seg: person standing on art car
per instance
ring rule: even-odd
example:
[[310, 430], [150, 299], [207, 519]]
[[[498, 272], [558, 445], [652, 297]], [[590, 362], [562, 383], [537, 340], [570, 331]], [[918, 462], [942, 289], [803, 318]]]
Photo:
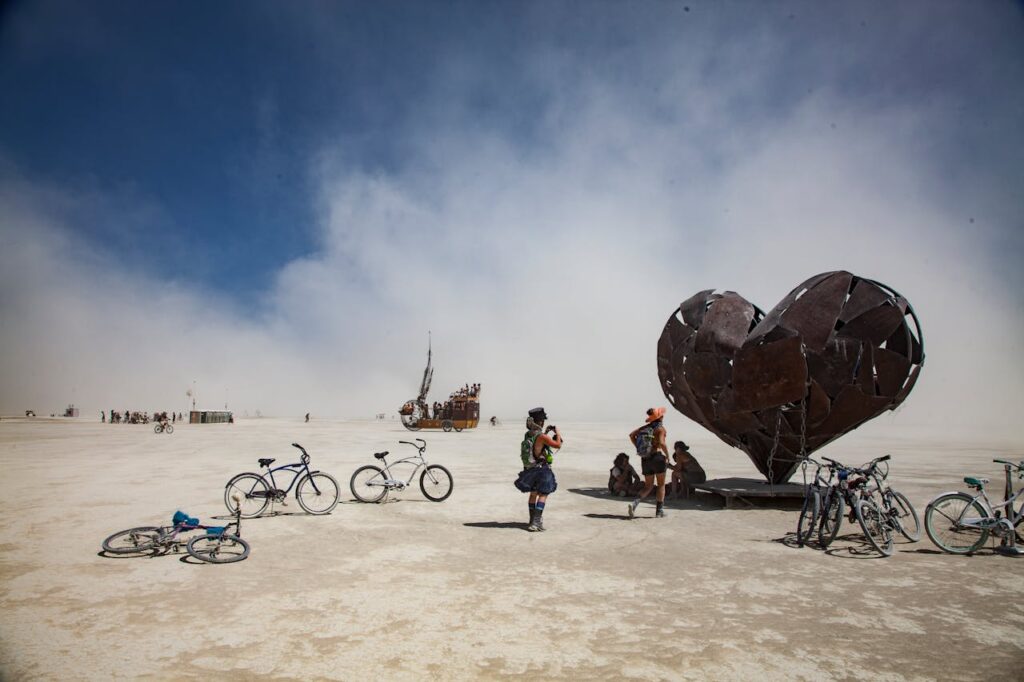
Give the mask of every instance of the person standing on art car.
[[632, 519], [639, 504], [654, 488], [657, 483], [656, 508], [656, 518], [664, 518], [665, 478], [669, 453], [666, 444], [666, 432], [662, 423], [665, 412], [665, 407], [649, 408], [646, 413], [646, 423], [629, 434], [630, 441], [635, 445], [637, 454], [641, 460], [641, 468], [646, 483], [639, 496], [628, 505], [628, 515]]
[[553, 425], [545, 427], [547, 416], [543, 407], [530, 410], [526, 423], [527, 430], [521, 445], [520, 455], [524, 467], [515, 482], [515, 487], [524, 493], [529, 493], [529, 510], [530, 520], [526, 530], [531, 532], [544, 531], [543, 518], [547, 497], [557, 489], [557, 482], [551, 466], [553, 462], [553, 451], [561, 448], [564, 443], [557, 427]]

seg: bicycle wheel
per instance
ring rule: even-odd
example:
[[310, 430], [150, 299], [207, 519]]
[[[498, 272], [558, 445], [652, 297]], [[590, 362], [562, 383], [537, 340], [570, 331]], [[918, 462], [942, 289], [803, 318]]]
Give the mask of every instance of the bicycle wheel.
[[797, 542], [798, 546], [804, 546], [813, 533], [820, 509], [820, 492], [817, 487], [808, 487], [798, 522], [797, 531]]
[[103, 540], [102, 545], [104, 551], [114, 554], [129, 554], [147, 552], [157, 547], [162, 536], [160, 528], [154, 527], [137, 527], [116, 533]]
[[350, 489], [356, 500], [369, 503], [380, 502], [388, 492], [385, 482], [386, 478], [382, 469], [372, 465], [365, 465], [354, 472], [350, 480]]
[[444, 420], [442, 423], [442, 428], [444, 432], [449, 432], [453, 429], [453, 425], [452, 421], [448, 420]]
[[237, 492], [243, 497], [240, 505], [242, 518], [252, 518], [260, 515], [269, 504], [269, 486], [261, 476], [253, 473], [244, 473], [235, 476], [226, 485], [224, 495], [224, 503], [230, 513], [235, 514], [235, 505], [232, 499], [232, 494]]
[[160, 434], [162, 430], [163, 430], [159, 424], [158, 423], [155, 427], [154, 425], [154, 433]]
[[826, 496], [826, 500], [820, 522], [818, 532], [819, 544], [823, 549], [828, 547], [835, 538], [842, 523], [845, 511], [845, 501], [842, 493], [837, 489], [832, 489]]
[[908, 541], [913, 542], [920, 540], [921, 523], [916, 511], [904, 494], [890, 489], [883, 498], [885, 510], [899, 531]]
[[988, 538], [989, 530], [977, 525], [990, 517], [987, 512], [977, 501], [965, 493], [957, 492], [939, 496], [927, 505], [924, 520], [925, 529], [928, 536], [937, 547], [946, 552], [953, 554], [970, 554], [982, 547]]
[[164, 432], [167, 434], [172, 434], [175, 428], [171, 425], [169, 424], [164, 427]]
[[250, 547], [246, 541], [235, 535], [225, 533], [217, 535], [211, 534], [197, 536], [190, 539], [187, 545], [187, 551], [193, 557], [201, 561], [212, 563], [229, 563], [244, 560], [249, 555]]
[[420, 487], [425, 497], [431, 501], [440, 502], [448, 498], [453, 490], [453, 480], [449, 471], [444, 467], [440, 465], [429, 465], [422, 473], [420, 479]]
[[315, 472], [303, 478], [297, 485], [295, 495], [300, 507], [310, 514], [317, 515], [327, 514], [337, 505], [340, 495], [340, 489], [336, 480], [331, 476], [323, 472]]
[[892, 530], [886, 517], [872, 499], [858, 499], [855, 505], [856, 517], [868, 542], [883, 556], [891, 556], [893, 552], [893, 543]]

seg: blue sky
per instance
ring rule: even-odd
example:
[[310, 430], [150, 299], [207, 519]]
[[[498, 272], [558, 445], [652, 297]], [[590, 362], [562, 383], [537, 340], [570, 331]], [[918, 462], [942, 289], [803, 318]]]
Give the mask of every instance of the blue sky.
[[[534, 364], [565, 376], [564, 410], [606, 416], [658, 397], [652, 346], [673, 304], [702, 288], [736, 289], [766, 309], [810, 274], [840, 267], [887, 282], [915, 302], [936, 356], [917, 390], [941, 405], [944, 386], [972, 379], [980, 391], [1003, 393], [1022, 372], [990, 380], [995, 360], [964, 360], [970, 328], [998, 329], [995, 347], [1008, 350], [1021, 328], [1024, 77], [1024, 22], [1020, 3], [486, 2], [448, 3], [11, 3], [0, 8], [0, 91], [11, 94], [0, 109], [0, 208], [8, 261], [3, 306], [4, 366], [15, 378], [0, 395], [0, 409], [16, 409], [24, 400], [61, 402], [69, 392], [88, 402], [170, 400], [199, 373], [213, 393], [253, 397], [238, 407], [301, 415], [310, 401], [330, 413], [360, 413], [362, 403], [338, 396], [332, 385], [360, 383], [375, 414], [403, 400], [422, 360], [403, 351], [433, 328], [451, 385], [476, 378], [496, 387], [495, 408], [515, 412], [528, 397], [517, 367]], [[62, 352], [57, 337], [110, 365], [126, 337], [177, 358], [157, 382], [82, 370], [34, 379], [17, 373], [24, 360]], [[551, 329], [516, 340], [538, 310], [560, 311]], [[206, 364], [185, 361], [191, 344], [226, 349]], [[111, 286], [126, 294], [121, 309], [95, 303]], [[593, 381], [624, 385], [620, 396], [594, 398]], [[247, 382], [257, 356], [273, 392]], [[976, 318], [964, 324], [942, 304], [961, 300]], [[172, 323], [144, 312], [157, 300]], [[651, 326], [650, 339], [636, 340], [636, 326]], [[85, 306], [91, 323], [69, 320]], [[94, 294], [68, 301], [68, 290]]]

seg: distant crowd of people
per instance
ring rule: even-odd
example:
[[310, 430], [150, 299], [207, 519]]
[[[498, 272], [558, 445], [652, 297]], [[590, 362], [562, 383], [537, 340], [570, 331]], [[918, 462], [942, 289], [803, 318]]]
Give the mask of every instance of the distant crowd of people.
[[[151, 422], [166, 422], [175, 423], [179, 421], [183, 421], [183, 417], [182, 413], [169, 412], [165, 411], [160, 412], [156, 411], [151, 415], [147, 412], [132, 411], [126, 410], [122, 413], [114, 410], [109, 411], [109, 423], [140, 424], [147, 424]], [[101, 411], [101, 420], [104, 424], [108, 422], [108, 416], [105, 411]]]
[[478, 398], [480, 391], [480, 384], [475, 383], [473, 384], [467, 384], [450, 394], [449, 400], [442, 402], [435, 401], [430, 407], [428, 417], [435, 419], [451, 419], [453, 412], [453, 404], [458, 401], [460, 402], [470, 398]]

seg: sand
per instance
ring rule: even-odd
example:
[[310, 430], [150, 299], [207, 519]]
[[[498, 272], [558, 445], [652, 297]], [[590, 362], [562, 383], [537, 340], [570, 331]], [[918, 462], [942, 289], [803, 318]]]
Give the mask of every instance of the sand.
[[[786, 542], [796, 523], [796, 511], [768, 508], [726, 510], [709, 498], [669, 505], [668, 518], [656, 520], [646, 504], [635, 521], [625, 520], [625, 502], [602, 493], [613, 454], [623, 448], [626, 425], [562, 424], [568, 445], [556, 461], [560, 489], [550, 498], [546, 533], [525, 533], [526, 498], [512, 487], [521, 432], [518, 424], [450, 434], [425, 432], [428, 459], [450, 468], [456, 488], [447, 502], [433, 504], [412, 488], [379, 505], [355, 503], [348, 491], [349, 476], [374, 452], [411, 436], [394, 423], [252, 419], [231, 425], [181, 426], [171, 436], [154, 434], [149, 426], [108, 425], [75, 420], [5, 420], [0, 421], [0, 675], [3, 679], [202, 678], [460, 679], [520, 676], [583, 679], [1020, 679], [1024, 656], [1024, 561], [986, 553], [964, 558], [941, 554], [927, 541], [899, 545], [893, 558], [879, 559], [857, 540], [857, 527], [845, 524], [828, 554]], [[281, 515], [243, 522], [242, 534], [253, 546], [248, 560], [230, 565], [192, 565], [179, 556], [107, 558], [99, 554], [101, 539], [124, 527], [167, 523], [176, 508], [205, 519], [224, 515], [223, 488], [231, 474], [256, 468], [257, 457], [291, 458], [293, 440], [308, 448], [316, 466], [334, 475], [343, 487], [343, 501], [330, 516], [308, 517], [292, 500]], [[902, 436], [895, 425], [878, 424], [849, 435], [822, 453], [853, 462], [891, 451], [893, 482], [922, 510], [929, 499], [971, 473], [1000, 478], [992, 457], [1021, 455], [1007, 446], [944, 442], [940, 437]], [[755, 475], [750, 461], [681, 420], [668, 422], [669, 437], [687, 439], [711, 477]]]

